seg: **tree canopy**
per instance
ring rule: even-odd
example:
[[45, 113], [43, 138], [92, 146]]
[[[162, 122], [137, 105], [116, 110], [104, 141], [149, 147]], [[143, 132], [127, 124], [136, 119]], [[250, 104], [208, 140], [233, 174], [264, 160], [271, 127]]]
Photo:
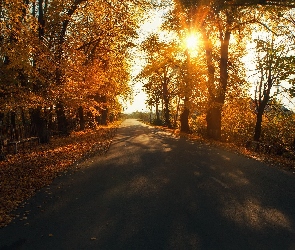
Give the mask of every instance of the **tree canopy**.
[[[248, 77], [253, 60], [259, 51], [254, 52], [249, 49], [259, 36], [261, 42], [265, 36], [272, 36], [277, 41], [284, 39], [285, 50], [278, 50], [270, 52], [272, 58], [278, 58], [272, 67], [272, 72], [280, 72], [280, 76], [275, 73], [276, 82], [287, 96], [288, 91], [292, 93], [293, 89], [289, 87], [294, 83], [294, 65], [293, 61], [294, 47], [294, 20], [292, 16], [294, 5], [293, 1], [210, 1], [175, 1], [172, 9], [165, 17], [165, 22], [162, 27], [162, 32], [173, 32], [171, 45], [183, 43], [193, 33], [198, 34], [198, 42], [196, 46], [197, 56], [195, 60], [197, 68], [191, 69], [190, 63], [182, 64], [186, 77], [179, 78], [178, 91], [180, 102], [176, 103], [171, 100], [169, 106], [171, 110], [175, 109], [181, 112], [181, 108], [188, 106], [188, 99], [192, 103], [199, 103], [190, 110], [190, 119], [195, 119], [196, 115], [200, 118], [202, 113], [206, 123], [207, 135], [213, 139], [223, 139], [227, 129], [225, 122], [231, 122], [223, 118], [227, 116], [224, 112], [238, 112], [236, 108], [229, 110], [229, 105], [233, 108], [232, 104], [241, 105], [254, 114], [256, 112], [252, 107], [251, 97], [256, 103], [260, 102], [258, 96], [253, 96], [253, 87], [255, 76]], [[188, 83], [188, 79], [193, 79], [198, 85], [192, 85], [190, 94], [184, 95], [180, 93]], [[256, 70], [256, 74], [265, 68], [268, 73], [269, 66], [261, 64]], [[164, 53], [165, 60], [173, 61], [171, 51]], [[244, 58], [249, 54], [253, 56], [245, 65]], [[156, 71], [160, 60], [155, 60], [154, 67]], [[255, 45], [257, 49], [262, 49], [261, 43]], [[267, 84], [267, 79], [263, 77], [263, 84]], [[291, 83], [287, 88], [285, 82]], [[255, 116], [249, 115], [248, 120]], [[251, 131], [247, 127], [245, 131]], [[191, 96], [192, 93], [199, 94]], [[160, 50], [155, 48], [156, 52]]]
[[[140, 23], [153, 7], [160, 12], [164, 21], [160, 29], [151, 33], [148, 37], [143, 39], [140, 49], [145, 55], [145, 65], [136, 80], [140, 79], [148, 96], [147, 105], [156, 108], [157, 118], [169, 127], [180, 126], [181, 130], [189, 132], [197, 126], [197, 121], [205, 124], [207, 136], [218, 140], [224, 138], [226, 127], [233, 127], [230, 121], [228, 112], [238, 112], [238, 105], [245, 108], [247, 101], [249, 112], [255, 113], [251, 105], [261, 103], [265, 94], [265, 88], [260, 87], [261, 95], [251, 96], [251, 90], [257, 81], [257, 73], [261, 73], [261, 86], [267, 86], [271, 66], [272, 85], [279, 85], [282, 93], [294, 95], [294, 2], [286, 0], [234, 0], [230, 1], [222, 0], [211, 1], [205, 0], [156, 1], [130, 0], [122, 2], [107, 0], [14, 0], [0, 2], [0, 23], [1, 27], [0, 40], [0, 106], [2, 123], [10, 124], [16, 131], [16, 124], [30, 120], [41, 134], [48, 128], [66, 133], [67, 128], [76, 126], [84, 129], [85, 125], [105, 124], [123, 111], [119, 99], [127, 99], [133, 91], [130, 83], [132, 74], [131, 48], [137, 46], [135, 39], [142, 35], [139, 31]], [[284, 44], [269, 50], [264, 37], [273, 37], [274, 45], [279, 39], [284, 39]], [[260, 55], [260, 61], [255, 72], [256, 76], [247, 77], [250, 66], [254, 64], [255, 55]], [[244, 55], [253, 53], [250, 63], [244, 64]], [[270, 100], [268, 96], [265, 100], [264, 111]], [[255, 46], [256, 52], [250, 51], [251, 44]], [[57, 122], [58, 126], [51, 125]]]

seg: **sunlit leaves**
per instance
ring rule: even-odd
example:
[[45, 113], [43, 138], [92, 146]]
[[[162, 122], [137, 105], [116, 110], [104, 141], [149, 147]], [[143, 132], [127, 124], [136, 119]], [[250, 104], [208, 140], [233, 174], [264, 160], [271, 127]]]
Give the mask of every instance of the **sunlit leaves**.
[[[1, 6], [0, 22], [1, 26], [0, 53], [2, 59], [0, 65], [1, 71], [0, 82], [3, 95], [10, 98], [2, 99], [2, 109], [12, 109], [17, 106], [34, 107], [30, 104], [39, 105], [51, 105], [61, 100], [69, 107], [74, 108], [83, 103], [89, 107], [95, 104], [89, 97], [98, 93], [109, 96], [108, 100], [117, 100], [118, 94], [125, 97], [129, 95], [129, 78], [130, 69], [127, 61], [128, 49], [132, 44], [132, 39], [137, 35], [135, 31], [142, 11], [141, 5], [146, 6], [145, 1], [134, 0], [122, 2], [101, 0], [97, 1], [91, 0], [66, 1], [54, 0], [43, 1], [39, 0], [30, 1], [27, 5], [20, 0], [4, 1]], [[22, 96], [16, 95], [21, 89], [13, 90], [21, 85]], [[120, 109], [118, 105], [109, 104], [114, 107]], [[42, 36], [39, 35], [42, 27]]]

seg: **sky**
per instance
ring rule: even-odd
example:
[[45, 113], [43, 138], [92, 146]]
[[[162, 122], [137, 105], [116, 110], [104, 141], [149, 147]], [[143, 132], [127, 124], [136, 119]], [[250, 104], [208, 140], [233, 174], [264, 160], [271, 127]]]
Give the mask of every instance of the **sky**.
[[[137, 41], [138, 44], [146, 38], [150, 34], [158, 30], [161, 25], [163, 20], [162, 18], [163, 12], [156, 10], [151, 10], [142, 24], [139, 29], [139, 37]], [[145, 102], [147, 98], [146, 94], [142, 90], [142, 84], [134, 81], [130, 83], [135, 86], [133, 86], [134, 94], [134, 98], [133, 103], [126, 103], [127, 107], [124, 110], [125, 113], [130, 113], [138, 111], [144, 112], [148, 111]], [[144, 55], [135, 47], [132, 52], [135, 56], [133, 60], [133, 63], [131, 71], [131, 77], [134, 78], [141, 70], [144, 64], [144, 58], [143, 60]]]

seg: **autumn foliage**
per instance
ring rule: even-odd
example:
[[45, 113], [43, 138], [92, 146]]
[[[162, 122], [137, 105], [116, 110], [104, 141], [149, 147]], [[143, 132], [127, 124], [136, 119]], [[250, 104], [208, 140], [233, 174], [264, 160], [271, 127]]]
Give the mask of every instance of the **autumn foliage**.
[[[142, 42], [142, 46], [146, 55], [146, 64], [139, 76], [148, 95], [147, 103], [152, 113], [151, 122], [177, 128], [182, 131], [200, 133], [205, 137], [226, 142], [233, 142], [245, 146], [247, 141], [253, 141], [269, 145], [289, 151], [294, 151], [295, 145], [294, 120], [294, 102], [292, 95], [295, 83], [294, 30], [294, 1], [216, 1], [180, 1], [174, 1], [164, 18], [164, 22], [160, 30], [153, 33]], [[194, 36], [196, 42], [193, 46], [186, 41]]]
[[[120, 100], [129, 97], [131, 90], [129, 85], [130, 77], [130, 64], [128, 60], [129, 48], [133, 47], [133, 40], [137, 35], [136, 30], [142, 9], [138, 1], [110, 2], [102, 0], [69, 0], [65, 1], [55, 0], [14, 0], [0, 2], [0, 117], [0, 139], [2, 145], [4, 140], [12, 141], [34, 136], [42, 137], [41, 142], [48, 142], [48, 135], [57, 134], [68, 135], [71, 131], [108, 123], [115, 120], [122, 109]], [[19, 131], [31, 130], [25, 134]]]

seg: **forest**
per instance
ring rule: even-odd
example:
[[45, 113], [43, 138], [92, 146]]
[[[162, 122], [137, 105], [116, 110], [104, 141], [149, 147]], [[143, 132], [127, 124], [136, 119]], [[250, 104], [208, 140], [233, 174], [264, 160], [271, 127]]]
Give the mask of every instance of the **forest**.
[[[37, 139], [42, 143], [49, 143], [51, 136], [67, 136], [74, 131], [81, 131], [116, 121], [123, 111], [121, 101], [132, 98], [132, 81], [140, 82], [148, 97], [146, 104], [154, 114], [151, 123], [179, 129], [186, 133], [198, 133], [216, 140], [239, 143], [252, 142], [264, 142], [275, 147], [275, 152], [282, 148], [291, 150], [295, 147], [294, 105], [291, 100], [295, 92], [295, 35], [294, 2], [286, 0], [253, 0], [245, 1], [237, 0], [227, 1], [191, 0], [159, 1], [131, 0], [124, 1], [102, 0], [0, 0], [0, 22], [1, 26], [0, 41], [0, 124], [1, 156], [7, 146], [22, 140]], [[151, 10], [163, 12], [163, 22], [161, 28], [150, 33], [140, 44], [136, 42], [140, 36], [139, 28]], [[138, 76], [132, 77], [132, 65], [138, 63], [131, 50], [136, 47], [144, 54], [144, 65]]]
[[145, 4], [138, 5], [138, 1], [125, 1], [121, 3], [116, 1], [58, 0], [41, 0], [37, 1], [25, 0], [8, 1], [0, 0], [0, 20], [1, 24], [0, 45], [0, 93], [1, 97], [0, 110], [1, 143], [3, 147], [11, 142], [26, 138], [38, 137], [41, 143], [47, 143], [52, 135], [69, 135], [71, 131], [82, 130], [100, 125], [104, 125], [114, 120], [121, 111], [119, 97], [125, 99], [130, 95], [129, 76], [128, 48], [132, 47], [133, 40], [136, 35], [136, 28]]
[[256, 151], [278, 154], [294, 150], [295, 144], [294, 88], [295, 78], [294, 1], [176, 1], [171, 9], [164, 14], [165, 18], [160, 31], [153, 33], [141, 44], [141, 48], [145, 53], [146, 64], [136, 79], [141, 82], [148, 97], [147, 103], [153, 115], [146, 115], [146, 119], [155, 124], [167, 126], [169, 128], [179, 128], [181, 132], [200, 134], [212, 139], [244, 145]]

